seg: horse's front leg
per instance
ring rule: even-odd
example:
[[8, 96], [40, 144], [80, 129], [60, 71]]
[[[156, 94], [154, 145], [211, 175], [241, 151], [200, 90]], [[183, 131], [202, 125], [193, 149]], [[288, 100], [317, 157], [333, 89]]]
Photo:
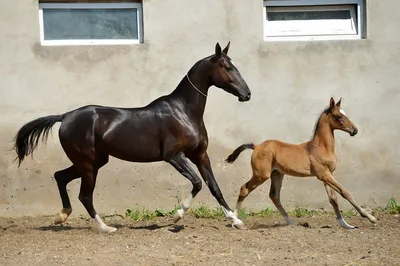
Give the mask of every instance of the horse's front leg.
[[182, 153], [178, 153], [178, 154], [168, 160], [168, 161], [172, 166], [192, 183], [193, 187], [191, 193], [183, 200], [181, 204], [181, 208], [177, 210], [175, 214], [173, 219], [175, 223], [183, 217], [185, 212], [189, 209], [193, 199], [198, 193], [202, 188], [202, 182], [201, 180], [190, 165], [188, 160], [186, 158]]
[[239, 228], [244, 228], [244, 224], [230, 208], [226, 202], [218, 185], [216, 181], [213, 173], [208, 155], [205, 151], [199, 156], [190, 159], [196, 164], [203, 179], [209, 188], [211, 193], [216, 199], [222, 208], [226, 217], [232, 220], [232, 226]]

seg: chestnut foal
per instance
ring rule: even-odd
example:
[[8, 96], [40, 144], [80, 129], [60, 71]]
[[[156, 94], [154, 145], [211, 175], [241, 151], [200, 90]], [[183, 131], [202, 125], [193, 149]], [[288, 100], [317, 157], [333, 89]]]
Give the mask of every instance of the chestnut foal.
[[283, 178], [285, 174], [299, 177], [315, 176], [324, 183], [330, 202], [333, 207], [340, 226], [346, 229], [353, 229], [354, 227], [346, 223], [339, 210], [336, 192], [352, 204], [362, 217], [368, 218], [370, 222], [376, 223], [377, 219], [362, 208], [353, 200], [349, 192], [334, 178], [333, 173], [336, 167], [335, 146], [334, 130], [341, 130], [348, 133], [352, 136], [356, 135], [358, 131], [354, 125], [349, 119], [341, 108], [341, 99], [335, 104], [334, 98], [331, 98], [329, 107], [324, 110], [320, 116], [315, 126], [313, 137], [310, 141], [297, 145], [287, 143], [276, 140], [267, 140], [258, 145], [251, 144], [244, 144], [237, 148], [226, 160], [230, 163], [234, 162], [242, 151], [246, 149], [253, 149], [251, 160], [253, 175], [251, 179], [241, 187], [235, 212], [237, 214], [244, 199], [248, 196], [250, 192], [263, 183], [270, 177], [271, 179], [270, 198], [285, 220], [287, 224], [294, 224], [281, 204], [280, 198], [280, 194]]

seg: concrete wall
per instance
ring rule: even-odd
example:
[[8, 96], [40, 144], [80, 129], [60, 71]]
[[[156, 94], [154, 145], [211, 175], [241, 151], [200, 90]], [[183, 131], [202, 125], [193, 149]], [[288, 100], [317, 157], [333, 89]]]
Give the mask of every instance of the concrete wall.
[[[309, 139], [317, 116], [327, 106], [330, 96], [343, 97], [342, 107], [359, 129], [359, 134], [353, 138], [342, 132], [336, 133], [338, 162], [336, 178], [352, 192], [357, 202], [373, 207], [384, 206], [391, 195], [399, 200], [400, 177], [400, 164], [398, 103], [400, 99], [399, 81], [400, 65], [400, 17], [398, 0], [367, 0], [367, 40], [353, 41], [289, 42], [267, 43], [262, 40], [262, 1], [204, 0], [200, 1], [174, 0], [144, 1], [144, 44], [128, 46], [41, 47], [39, 39], [38, 10], [37, 0], [0, 1], [0, 71], [1, 75], [0, 104], [0, 216], [52, 214], [62, 208], [53, 173], [70, 165], [59, 143], [57, 132], [59, 124], [54, 127], [47, 145], [40, 145], [33, 159], [28, 157], [19, 169], [14, 161], [15, 154], [11, 149], [13, 136], [24, 123], [41, 116], [61, 113], [88, 104], [131, 107], [144, 105], [155, 98], [173, 90], [189, 68], [198, 60], [213, 53], [215, 44], [218, 40], [223, 46], [231, 40], [230, 54], [252, 91], [252, 101], [240, 104], [236, 98], [214, 87], [210, 89], [205, 118], [210, 138], [209, 152], [216, 177], [229, 204], [233, 207], [240, 187], [250, 176], [250, 151], [245, 151], [234, 165], [227, 165], [222, 161], [240, 144], [251, 141], [257, 143], [271, 137], [290, 142], [302, 142]], [[191, 188], [190, 183], [165, 163], [137, 164], [112, 159], [100, 172], [95, 193], [95, 206], [100, 213], [123, 213], [125, 209], [135, 207], [172, 209], [179, 199], [187, 195]], [[330, 207], [322, 184], [315, 178], [299, 179], [285, 176], [282, 199], [285, 206]], [[269, 182], [249, 195], [244, 205], [248, 208], [258, 209], [273, 205], [268, 198]], [[76, 180], [69, 185], [70, 195], [75, 213], [87, 213], [77, 199], [80, 181]], [[216, 203], [205, 186], [194, 202], [196, 206], [202, 202], [215, 207]], [[351, 206], [340, 198], [341, 207], [346, 210]]]

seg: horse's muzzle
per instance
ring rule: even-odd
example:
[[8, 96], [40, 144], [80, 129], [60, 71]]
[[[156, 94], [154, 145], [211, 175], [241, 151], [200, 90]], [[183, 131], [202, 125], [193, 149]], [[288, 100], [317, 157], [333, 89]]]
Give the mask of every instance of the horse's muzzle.
[[250, 100], [251, 98], [251, 93], [250, 91], [245, 95], [247, 96], [239, 96], [238, 99], [240, 102], [245, 102]]

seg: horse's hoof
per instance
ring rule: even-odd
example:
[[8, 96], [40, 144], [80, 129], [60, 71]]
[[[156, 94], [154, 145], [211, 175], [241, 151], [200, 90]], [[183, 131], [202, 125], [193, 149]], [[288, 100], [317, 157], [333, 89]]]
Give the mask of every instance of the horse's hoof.
[[118, 230], [116, 229], [118, 228], [108, 226], [103, 228], [102, 228], [99, 230], [103, 233], [112, 233]]
[[64, 223], [72, 212], [72, 209], [64, 208], [60, 211], [60, 212], [55, 215], [53, 222], [56, 225], [63, 223]]
[[173, 217], [173, 222], [176, 223], [182, 218], [180, 214], [179, 213], [175, 213]]
[[174, 215], [173, 217], [173, 221], [174, 223], [178, 222], [182, 217], [183, 219], [184, 211], [183, 209], [178, 209]]
[[54, 225], [56, 225], [64, 223], [68, 217], [65, 213], [60, 213], [56, 214], [53, 220]]
[[60, 215], [58, 213], [55, 218], [53, 220], [53, 224], [55, 225], [62, 224], [64, 222]]
[[237, 224], [232, 224], [232, 227], [239, 230], [247, 230], [247, 227], [242, 223], [235, 223]]

